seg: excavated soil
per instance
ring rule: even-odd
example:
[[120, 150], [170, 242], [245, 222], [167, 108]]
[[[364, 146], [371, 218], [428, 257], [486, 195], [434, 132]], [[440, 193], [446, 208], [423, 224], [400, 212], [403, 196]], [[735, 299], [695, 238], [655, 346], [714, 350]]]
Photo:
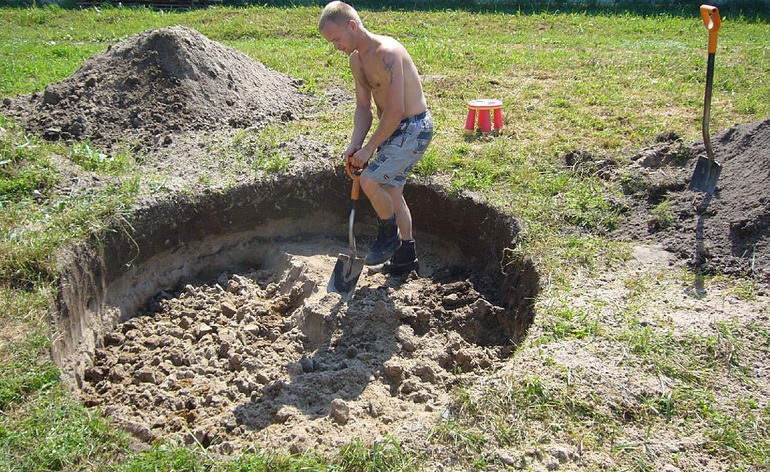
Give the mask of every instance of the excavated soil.
[[[705, 158], [705, 148], [702, 142], [685, 144], [675, 136], [664, 136], [659, 143], [632, 156], [630, 177], [626, 186], [630, 196], [631, 209], [628, 220], [619, 233], [628, 239], [656, 242], [694, 267], [707, 272], [752, 276], [762, 281], [770, 282], [770, 119], [757, 122], [737, 125], [711, 137], [715, 157], [723, 166], [715, 194], [711, 196], [690, 191], [688, 187], [698, 158]], [[661, 217], [661, 208], [671, 218]]]
[[30, 131], [51, 139], [89, 140], [101, 146], [109, 146], [116, 142], [134, 143], [143, 147], [170, 144], [180, 132], [195, 130], [211, 130], [223, 127], [244, 128], [275, 118], [290, 120], [300, 114], [304, 104], [298, 81], [266, 67], [240, 52], [210, 40], [198, 32], [181, 26], [175, 26], [143, 32], [127, 39], [90, 58], [66, 80], [46, 86], [43, 92], [4, 100], [5, 113], [18, 119]]

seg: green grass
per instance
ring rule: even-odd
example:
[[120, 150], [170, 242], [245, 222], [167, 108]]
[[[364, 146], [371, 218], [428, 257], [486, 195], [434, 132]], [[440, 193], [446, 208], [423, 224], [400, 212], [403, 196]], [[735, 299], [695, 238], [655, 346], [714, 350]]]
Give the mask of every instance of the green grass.
[[316, 471], [332, 471], [343, 470], [369, 472], [389, 470], [410, 471], [417, 470], [416, 456], [407, 456], [401, 449], [400, 445], [392, 438], [382, 442], [378, 442], [369, 447], [356, 440], [342, 447], [334, 457], [327, 458], [311, 453], [295, 455], [284, 455], [259, 453], [247, 453], [231, 459], [214, 458], [201, 448], [186, 448], [171, 444], [158, 444], [146, 453], [138, 455], [122, 465], [116, 466], [113, 470], [124, 472], [143, 472], [149, 470], [173, 471], [178, 470], [190, 471], [219, 470], [229, 472]]
[[[657, 313], [649, 306], [661, 286], [680, 275], [652, 273], [636, 276], [620, 282], [625, 290], [620, 304], [598, 299], [580, 309], [574, 304], [579, 287], [559, 290], [543, 298], [556, 298], [539, 306], [535, 330], [527, 344], [528, 372], [514, 369], [512, 373], [471, 388], [462, 386], [455, 392], [450, 416], [436, 427], [433, 438], [467, 454], [469, 465], [485, 459], [479, 444], [492, 444], [491, 449], [512, 447], [520, 453], [514, 458], [521, 468], [531, 464], [534, 449], [546, 448], [553, 442], [589, 450], [610, 451], [619, 470], [659, 470], [660, 433], [684, 437], [703, 436], [704, 442], [700, 452], [721, 460], [729, 470], [752, 470], [767, 464], [770, 441], [768, 414], [761, 388], [756, 388], [762, 374], [752, 372], [758, 358], [752, 354], [768, 348], [768, 331], [754, 323], [743, 323], [739, 320], [714, 322], [697, 334], [680, 331], [662, 321], [652, 323], [634, 318]], [[609, 340], [625, 344], [625, 348], [609, 350], [608, 364], [624, 365], [630, 381], [651, 378], [668, 388], [643, 390], [630, 400], [631, 391], [617, 380], [608, 382], [602, 377], [608, 372], [589, 369], [592, 361], [582, 364], [583, 353], [601, 357]], [[581, 350], [574, 351], [576, 359], [566, 367], [552, 357], [567, 346], [581, 346]], [[723, 395], [737, 390], [751, 391], [726, 400]], [[706, 284], [725, 283], [724, 277]], [[635, 428], [632, 441], [627, 433]]]
[[220, 147], [218, 151], [224, 159], [229, 161], [235, 166], [247, 173], [253, 174], [283, 172], [288, 169], [291, 157], [282, 144], [290, 140], [297, 140], [302, 132], [302, 126], [295, 123], [287, 125], [269, 125], [257, 131], [245, 130], [237, 130], [230, 143]]
[[5, 470], [33, 471], [54, 470], [71, 470], [84, 469], [89, 464], [95, 465], [112, 456], [125, 451], [126, 439], [123, 433], [115, 432], [97, 412], [91, 412], [73, 402], [60, 384], [55, 384], [42, 391], [31, 400], [5, 416], [0, 416], [0, 469]]
[[[629, 249], [608, 235], [626, 215], [620, 197], [638, 182], [605, 179], [592, 166], [566, 166], [564, 155], [577, 149], [598, 160], [610, 159], [623, 170], [627, 150], [641, 147], [663, 132], [674, 131], [687, 142], [699, 139], [706, 56], [706, 33], [695, 7], [650, 5], [556, 5], [448, 2], [428, 5], [408, 3], [360, 8], [369, 29], [401, 39], [416, 61], [436, 124], [435, 140], [414, 172], [420, 176], [440, 176], [452, 192], [477, 192], [525, 222], [519, 250], [533, 258], [553, 292], [574, 290], [576, 273], [589, 273], [627, 258]], [[0, 115], [0, 330], [17, 332], [0, 347], [0, 470], [75, 470], [99, 467], [118, 470], [415, 470], [422, 456], [391, 441], [369, 446], [353, 441], [331, 457], [284, 457], [254, 454], [223, 462], [195, 449], [160, 444], [143, 455], [127, 451], [125, 437], [107, 431], [103, 418], [82, 408], [66, 393], [48, 356], [47, 306], [55, 292], [56, 256], [62, 247], [90, 236], [128, 215], [141, 186], [167, 193], [163, 178], [138, 172], [143, 157], [126, 145], [108, 153], [89, 143], [47, 143]], [[705, 431], [705, 451], [730, 458], [737, 471], [767, 464], [769, 412], [748, 400], [731, 412], [714, 405], [710, 374], [727, 374], [747, 383], [752, 375], [746, 338], [767, 351], [770, 337], [764, 326], [718, 325], [713, 335], [689, 336], [642, 322], [647, 292], [658, 279], [641, 277], [626, 281], [627, 298], [614, 315], [626, 323], [621, 331], [602, 322], [601, 307], [575, 307], [564, 297], [539, 311], [542, 350], [554, 343], [603, 341], [625, 343], [630, 361], [642, 369], [655, 369], [679, 383], [667, 395], [644, 398], [638, 406], [609, 406], [579, 390], [580, 371], [562, 370], [547, 355], [543, 362], [554, 377], [530, 375], [476, 393], [458, 388], [452, 418], [437, 426], [431, 438], [469, 455], [471, 468], [501, 465], [480, 452], [491, 444], [507, 447], [536, 443], [544, 434], [612, 453], [628, 469], [649, 470], [653, 462], [646, 439], [629, 443], [614, 443], [623, 427], [634, 420], [652, 431], [668, 422], [685, 421], [684, 432]], [[352, 103], [334, 108], [324, 93], [340, 89], [352, 95], [353, 85], [346, 59], [321, 39], [316, 27], [321, 5], [291, 5], [161, 12], [138, 8], [65, 9], [58, 7], [0, 9], [0, 97], [37, 92], [73, 73], [87, 57], [145, 29], [181, 24], [240, 50], [272, 68], [300, 79], [315, 101], [308, 116], [300, 122], [236, 133], [230, 142], [210, 145], [213, 157], [248, 174], [285, 171], [292, 158], [282, 144], [308, 136], [343, 150], [352, 125]], [[711, 116], [712, 132], [770, 116], [770, 64], [764, 39], [770, 35], [767, 15], [725, 5], [718, 49]], [[467, 100], [481, 97], [503, 99], [505, 128], [495, 135], [463, 134]], [[56, 163], [64, 160], [101, 179], [104, 185], [74, 193], [63, 187]], [[674, 217], [665, 199], [650, 216], [657, 226], [671, 225]], [[749, 282], [738, 282], [733, 293], [742, 300], [756, 299], [759, 288]], [[208, 186], [213, 177], [202, 173], [200, 183]]]
[[671, 226], [674, 221], [674, 216], [672, 212], [672, 207], [669, 199], [665, 199], [657, 204], [651, 211], [651, 224], [657, 229], [664, 229]]
[[564, 303], [557, 307], [545, 307], [538, 311], [538, 316], [543, 318], [544, 331], [544, 335], [538, 338], [537, 343], [548, 343], [554, 340], [565, 338], [574, 338], [578, 339], [597, 335], [602, 327], [595, 315], [590, 314], [583, 310], [568, 305]]
[[0, 162], [4, 163], [0, 171], [0, 206], [4, 210], [0, 214], [0, 282], [13, 286], [33, 288], [37, 282], [51, 282], [55, 276], [55, 252], [66, 243], [79, 240], [105, 227], [113, 219], [123, 217], [138, 190], [140, 176], [129, 173], [122, 179], [98, 188], [91, 188], [69, 195], [57, 192], [55, 187], [60, 179], [51, 161], [65, 154], [84, 169], [107, 175], [124, 174], [135, 167], [133, 154], [121, 150], [110, 156], [94, 148], [89, 143], [49, 144], [27, 134], [11, 124], [0, 138]]
[[[463, 442], [465, 451], [471, 458], [480, 451], [478, 445], [490, 441], [499, 447], [537, 444], [537, 438], [553, 435], [583, 443], [588, 447], [611, 443], [621, 420], [620, 416], [602, 409], [598, 398], [582, 398], [578, 395], [568, 376], [564, 374], [558, 378], [543, 379], [536, 375], [526, 375], [519, 378], [509, 378], [485, 387], [483, 391], [472, 391], [462, 388], [457, 393], [452, 410], [457, 419], [450, 419], [438, 426], [434, 438], [444, 442]], [[526, 465], [527, 459], [522, 453], [521, 461]]]
[[31, 196], [40, 197], [50, 193], [53, 186], [59, 181], [59, 175], [47, 156], [53, 146], [43, 143], [37, 136], [24, 134], [12, 123], [1, 117], [0, 127], [6, 127], [6, 132], [0, 135], [0, 208], [5, 207], [9, 204]]
[[5, 410], [10, 406], [23, 400], [29, 393], [45, 391], [56, 385], [59, 378], [58, 368], [49, 359], [43, 358], [39, 355], [42, 350], [48, 346], [47, 338], [38, 334], [31, 337], [25, 344], [23, 350], [14, 352], [9, 355], [10, 361], [4, 364], [0, 372], [0, 410]]
[[103, 174], [119, 174], [124, 173], [132, 169], [136, 164], [134, 155], [129, 148], [124, 148], [114, 151], [110, 154], [102, 151], [93, 145], [88, 141], [84, 142], [77, 142], [72, 145], [70, 149], [69, 157], [71, 161], [87, 171], [92, 171]]

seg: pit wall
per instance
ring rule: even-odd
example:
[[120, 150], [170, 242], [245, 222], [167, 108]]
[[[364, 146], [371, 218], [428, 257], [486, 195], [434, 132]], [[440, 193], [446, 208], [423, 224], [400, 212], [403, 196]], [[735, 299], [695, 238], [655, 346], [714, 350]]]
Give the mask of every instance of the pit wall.
[[[55, 337], [52, 344], [52, 360], [62, 368], [65, 380], [74, 388], [81, 388], [84, 370], [92, 364], [95, 350], [118, 324], [132, 316], [162, 290], [168, 291], [190, 280], [216, 276], [227, 269], [270, 266], [270, 241], [318, 235], [332, 235], [347, 239], [350, 181], [338, 170], [325, 169], [319, 172], [291, 175], [191, 197], [181, 197], [137, 210], [130, 222], [118, 225], [65, 252], [60, 263], [58, 295], [52, 315]], [[512, 343], [518, 343], [533, 320], [533, 302], [539, 290], [539, 277], [531, 261], [513, 250], [521, 228], [516, 220], [468, 196], [452, 196], [433, 182], [416, 180], [407, 185], [405, 194], [413, 215], [415, 236], [432, 235], [433, 239], [455, 245], [461, 250], [472, 269], [492, 277], [499, 289], [500, 298], [512, 318]], [[366, 203], [357, 207], [356, 232], [360, 235], [374, 216]]]

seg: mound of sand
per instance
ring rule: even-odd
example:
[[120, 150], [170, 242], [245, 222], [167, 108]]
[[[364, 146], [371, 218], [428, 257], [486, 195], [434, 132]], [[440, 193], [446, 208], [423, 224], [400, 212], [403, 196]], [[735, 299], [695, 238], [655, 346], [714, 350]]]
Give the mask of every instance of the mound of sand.
[[218, 129], [224, 126], [248, 127], [273, 117], [290, 120], [303, 109], [303, 100], [298, 81], [268, 68], [242, 53], [210, 40], [197, 31], [177, 26], [143, 32], [113, 46], [103, 53], [92, 56], [74, 73], [63, 81], [48, 85], [43, 92], [4, 100], [6, 113], [21, 120], [29, 131], [43, 135], [48, 139], [89, 139], [98, 144], [107, 145], [116, 141], [135, 140], [144, 145], [171, 143], [173, 134], [185, 131]]
[[714, 196], [691, 192], [687, 189], [698, 157], [705, 157], [705, 148], [702, 142], [685, 145], [673, 137], [633, 156], [631, 181], [635, 181], [634, 187], [646, 189], [634, 194], [634, 211], [629, 225], [622, 230], [637, 239], [651, 239], [662, 243], [667, 249], [692, 262], [693, 266], [707, 271], [740, 275], [752, 275], [761, 280], [770, 280], [770, 118], [759, 122], [737, 125], [711, 138], [716, 159], [724, 166]]

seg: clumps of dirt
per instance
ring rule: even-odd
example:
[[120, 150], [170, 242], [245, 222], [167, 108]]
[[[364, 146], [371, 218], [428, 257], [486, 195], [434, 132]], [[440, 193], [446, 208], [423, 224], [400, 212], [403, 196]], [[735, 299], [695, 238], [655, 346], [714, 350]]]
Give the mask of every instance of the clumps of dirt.
[[30, 132], [38, 133], [48, 139], [90, 140], [99, 145], [108, 146], [116, 141], [135, 142], [142, 146], [169, 145], [178, 133], [195, 130], [212, 130], [224, 127], [246, 128], [272, 118], [290, 120], [302, 113], [305, 103], [298, 81], [268, 68], [244, 54], [209, 39], [197, 31], [180, 26], [144, 31], [90, 58], [66, 80], [46, 86], [44, 92], [3, 100], [6, 113], [19, 119]]
[[204, 284], [189, 284], [174, 293], [163, 292], [140, 314], [124, 322], [104, 338], [104, 346], [96, 351], [94, 366], [87, 371], [81, 394], [84, 405], [99, 406], [119, 425], [144, 442], [178, 439], [222, 454], [254, 449], [330, 452], [357, 437], [369, 442], [390, 433], [407, 441], [419, 429], [429, 429], [450, 400], [449, 391], [465, 378], [488, 374], [513, 352], [511, 316], [487, 290], [490, 280], [457, 276], [445, 268], [428, 277], [407, 276], [394, 278], [375, 273], [365, 274], [370, 284], [360, 286], [350, 299], [326, 293], [322, 286], [333, 260], [293, 255], [286, 258], [283, 270], [228, 272]]
[[692, 266], [705, 271], [741, 275], [751, 275], [760, 280], [770, 281], [770, 120], [737, 125], [711, 138], [715, 157], [723, 166], [714, 196], [693, 192], [688, 189], [697, 159], [705, 157], [705, 148], [702, 142], [687, 145], [676, 136], [664, 136], [654, 145], [631, 157], [630, 173], [624, 181], [626, 194], [631, 195], [631, 215], [627, 224], [620, 229], [623, 234], [634, 239], [651, 240], [661, 243], [666, 249], [689, 261]]

